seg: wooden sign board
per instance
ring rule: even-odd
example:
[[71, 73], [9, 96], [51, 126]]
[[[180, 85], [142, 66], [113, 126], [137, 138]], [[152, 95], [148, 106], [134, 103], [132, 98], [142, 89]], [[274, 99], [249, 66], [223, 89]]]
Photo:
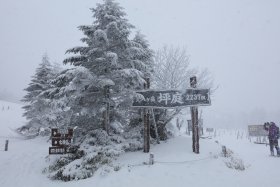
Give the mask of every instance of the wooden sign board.
[[66, 152], [66, 148], [61, 146], [59, 147], [49, 147], [49, 154], [65, 154]]
[[59, 138], [54, 137], [56, 138], [52, 138], [52, 146], [57, 146], [70, 145], [72, 142], [72, 138], [63, 138], [57, 137]]
[[73, 137], [73, 129], [69, 129], [65, 130], [66, 129], [60, 130], [56, 128], [52, 128], [54, 129], [51, 129], [51, 137], [60, 137], [62, 136], [71, 138], [69, 137]]
[[214, 132], [214, 128], [206, 128], [206, 132]]
[[64, 154], [69, 153], [73, 153], [77, 150], [74, 148], [73, 150], [73, 147], [69, 146], [56, 146], [54, 147], [49, 147], [49, 154]]
[[210, 93], [209, 89], [187, 89], [184, 93], [180, 91], [176, 90], [154, 91], [150, 90], [146, 91], [142, 91], [136, 92], [136, 97], [134, 98], [132, 106], [135, 107], [159, 108], [172, 108], [176, 107], [197, 106], [202, 106], [211, 105], [210, 97]]
[[188, 124], [188, 132], [191, 132], [192, 130], [192, 120], [187, 120]]
[[264, 136], [268, 136], [268, 131], [264, 130], [264, 126], [262, 125], [248, 125], [248, 128], [249, 136], [257, 136], [255, 137]]
[[69, 149], [71, 146], [73, 135], [73, 129], [62, 130], [57, 128], [53, 128], [52, 130], [51, 128], [51, 136], [52, 146], [54, 147], [49, 147], [49, 154], [64, 154], [73, 152]]
[[[192, 120], [187, 120], [188, 124], [188, 131], [192, 131]], [[199, 128], [203, 128], [203, 121], [204, 120], [200, 119], [199, 118], [198, 123]]]

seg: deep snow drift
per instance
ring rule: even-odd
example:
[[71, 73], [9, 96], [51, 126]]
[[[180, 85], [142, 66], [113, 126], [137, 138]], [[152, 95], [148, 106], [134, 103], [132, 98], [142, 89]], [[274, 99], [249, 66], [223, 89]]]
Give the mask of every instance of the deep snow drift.
[[[217, 130], [215, 138], [211, 133], [212, 138], [200, 139], [200, 155], [192, 154], [191, 143], [191, 137], [185, 134], [185, 128], [175, 137], [158, 145], [151, 145], [151, 151], [155, 156], [155, 165], [146, 165], [142, 162], [148, 162], [149, 155], [142, 152], [127, 153], [122, 155], [119, 159], [114, 162], [121, 166], [120, 171], [113, 171], [105, 167], [100, 169], [93, 177], [85, 180], [67, 182], [53, 181], [49, 180], [42, 172], [47, 163], [49, 142], [47, 142], [47, 138], [25, 139], [14, 132], [14, 129], [23, 125], [26, 120], [20, 116], [22, 115], [21, 105], [0, 101], [0, 187], [37, 187], [66, 186], [70, 187], [81, 186], [85, 187], [90, 186], [110, 187], [115, 186], [123, 187], [127, 186], [142, 187], [159, 186], [163, 187], [196, 186], [200, 187], [211, 186], [220, 187], [225, 186], [229, 187], [234, 186], [244, 187], [267, 186], [277, 186], [280, 182], [280, 172], [279, 168], [280, 158], [269, 156], [269, 147], [262, 144], [255, 144], [249, 141], [246, 137], [246, 132], [239, 131], [239, 135], [243, 134], [242, 138], [237, 139], [238, 130]], [[245, 171], [228, 168], [225, 162], [231, 162], [230, 158], [220, 156], [222, 144], [233, 151], [232, 159], [241, 160], [245, 167]], [[5, 142], [8, 138], [9, 142], [9, 149], [7, 152], [3, 151]], [[205, 136], [210, 135], [205, 132]]]

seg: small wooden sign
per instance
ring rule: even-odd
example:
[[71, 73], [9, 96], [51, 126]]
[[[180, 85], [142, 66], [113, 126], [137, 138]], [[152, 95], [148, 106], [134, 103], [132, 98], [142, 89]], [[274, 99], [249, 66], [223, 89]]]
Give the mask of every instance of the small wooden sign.
[[58, 146], [60, 147], [49, 147], [49, 154], [65, 154], [66, 152], [66, 148], [62, 146]]
[[[192, 120], [187, 120], [188, 126], [188, 131], [192, 131]], [[198, 119], [198, 126], [199, 128], [203, 128], [203, 120], [202, 119]]]
[[72, 138], [65, 138], [67, 137], [60, 138], [62, 137], [56, 138], [57, 137], [53, 138], [52, 139], [52, 146], [57, 146], [70, 145], [72, 142]]
[[52, 128], [51, 131], [51, 137], [60, 137], [61, 135], [62, 134], [58, 134], [58, 129], [56, 128]]
[[63, 136], [68, 137], [73, 137], [73, 129], [69, 129], [65, 130], [64, 129], [62, 130], [56, 129], [58, 128], [55, 128], [51, 129], [51, 137], [59, 137]]
[[214, 132], [214, 128], [206, 128], [206, 132]]
[[264, 136], [268, 136], [268, 131], [265, 130], [263, 125], [248, 125], [248, 128], [249, 136], [257, 136], [255, 137]]

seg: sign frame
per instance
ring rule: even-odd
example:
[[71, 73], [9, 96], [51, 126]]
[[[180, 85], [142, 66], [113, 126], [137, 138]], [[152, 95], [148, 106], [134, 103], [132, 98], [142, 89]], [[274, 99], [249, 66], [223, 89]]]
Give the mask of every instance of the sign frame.
[[[179, 90], [151, 90], [153, 89], [145, 90], [140, 90], [135, 92], [135, 94], [141, 95], [137, 97], [139, 97], [145, 98], [141, 101], [137, 101], [138, 98], [134, 97], [133, 100], [131, 107], [138, 108], [163, 108], [161, 109], [178, 108], [190, 107], [201, 106], [210, 106], [211, 104], [210, 93], [210, 89], [200, 89], [194, 88], [196, 89], [187, 89], [183, 92]], [[168, 97], [168, 99], [163, 100], [161, 94], [172, 94], [172, 96]], [[193, 94], [193, 98], [195, 94], [196, 95], [196, 99], [194, 100], [190, 97], [192, 97], [190, 92], [196, 92]], [[149, 104], [145, 104], [146, 101], [143, 100], [147, 100], [150, 98], [154, 101], [149, 101], [148, 100]], [[176, 103], [172, 103], [172, 100], [173, 101], [180, 103], [176, 105]], [[151, 94], [155, 94], [149, 96], [145, 97], [145, 95]], [[167, 103], [165, 103], [165, 106], [161, 103], [162, 101]], [[156, 105], [152, 103], [157, 103], [158, 101], [159, 105]], [[168, 104], [168, 101], [171, 101], [171, 104]], [[155, 97], [155, 100], [152, 99], [152, 97]], [[156, 97], [156, 94], [160, 94], [158, 95]], [[198, 101], [202, 99], [200, 102]], [[142, 102], [139, 104], [137, 103]]]
[[208, 128], [210, 127], [206, 128], [206, 132], [211, 133], [215, 132], [214, 131], [214, 128]]
[[65, 129], [52, 128], [51, 131], [51, 139], [52, 147], [49, 147], [49, 154], [62, 154], [71, 153], [73, 152], [69, 151], [69, 146], [70, 148], [72, 141], [73, 143], [73, 137], [74, 129], [71, 128]]
[[257, 137], [268, 136], [268, 131], [265, 130], [263, 125], [248, 125], [248, 132], [249, 136], [253, 137]]

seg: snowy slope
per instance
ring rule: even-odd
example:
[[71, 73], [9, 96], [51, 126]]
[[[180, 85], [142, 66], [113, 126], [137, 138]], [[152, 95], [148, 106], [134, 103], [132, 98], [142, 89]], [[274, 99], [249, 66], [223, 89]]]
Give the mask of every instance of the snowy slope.
[[[142, 152], [128, 153], [124, 154], [116, 161], [122, 168], [118, 171], [107, 172], [106, 168], [101, 169], [91, 178], [84, 180], [67, 182], [51, 181], [41, 172], [46, 165], [45, 159], [48, 154], [48, 148], [50, 145], [46, 138], [39, 138], [32, 140], [26, 140], [15, 134], [12, 129], [24, 124], [24, 120], [21, 116], [21, 106], [3, 102], [0, 105], [10, 106], [10, 110], [3, 112], [1, 110], [0, 119], [1, 128], [0, 149], [0, 187], [53, 187], [57, 186], [62, 187], [66, 186], [71, 187], [81, 186], [86, 187], [127, 187], [150, 187], [158, 186], [165, 187], [196, 186], [200, 187], [211, 186], [220, 187], [224, 186], [231, 187], [237, 186], [241, 187], [270, 186], [277, 186], [280, 182], [280, 158], [272, 157], [269, 156], [269, 148], [264, 145], [253, 144], [247, 140], [244, 133], [243, 139], [236, 139], [236, 131], [219, 131], [216, 138], [208, 139], [200, 139], [200, 155], [192, 154], [191, 145], [191, 137], [183, 133], [165, 143], [164, 141], [159, 145], [152, 145], [151, 150], [155, 156], [155, 165], [144, 165], [143, 162], [147, 162], [149, 155]], [[243, 160], [246, 167], [245, 171], [240, 171], [226, 167], [225, 162], [230, 159], [218, 156], [221, 151], [221, 145], [225, 145], [234, 152], [234, 156]], [[2, 151], [5, 139], [10, 139], [9, 152]]]
[[23, 107], [19, 104], [8, 102], [0, 100], [0, 137], [11, 136], [16, 136], [16, 133], [13, 132], [14, 129], [21, 126], [25, 123], [25, 118], [22, 117], [23, 109], [20, 107]]

